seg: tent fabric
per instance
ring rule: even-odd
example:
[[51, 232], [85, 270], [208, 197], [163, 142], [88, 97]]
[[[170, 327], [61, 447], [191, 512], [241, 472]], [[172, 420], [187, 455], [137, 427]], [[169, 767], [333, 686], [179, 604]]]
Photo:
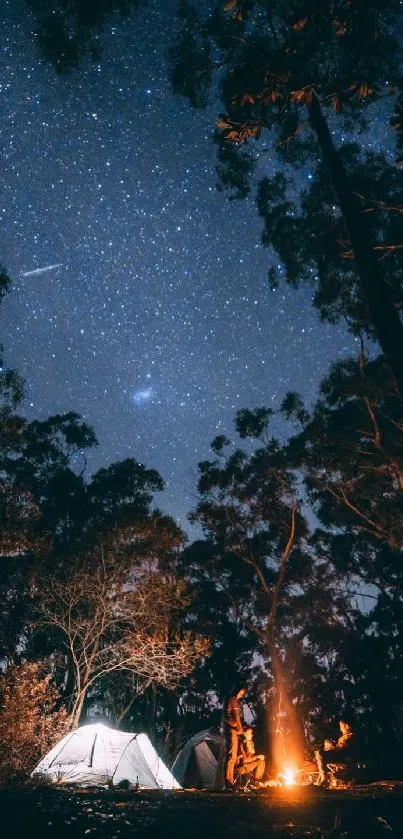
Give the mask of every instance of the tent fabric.
[[172, 772], [182, 787], [206, 789], [215, 789], [219, 784], [221, 773], [221, 760], [224, 744], [222, 735], [212, 729], [202, 731], [190, 738], [177, 756], [171, 768]]
[[102, 724], [94, 724], [81, 727], [69, 733], [43, 758], [33, 772], [31, 776], [40, 775], [53, 783], [77, 784], [83, 786], [116, 785], [123, 781], [127, 781], [135, 786], [137, 782], [142, 789], [179, 789], [180, 785], [159, 757], [146, 734], [125, 733], [111, 729]]

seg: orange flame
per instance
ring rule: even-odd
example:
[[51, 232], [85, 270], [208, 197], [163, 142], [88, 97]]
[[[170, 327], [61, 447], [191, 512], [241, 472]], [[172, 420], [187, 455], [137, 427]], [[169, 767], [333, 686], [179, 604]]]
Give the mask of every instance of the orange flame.
[[297, 773], [295, 767], [286, 767], [281, 774], [283, 781], [286, 786], [291, 786], [295, 785], [296, 781], [296, 775]]

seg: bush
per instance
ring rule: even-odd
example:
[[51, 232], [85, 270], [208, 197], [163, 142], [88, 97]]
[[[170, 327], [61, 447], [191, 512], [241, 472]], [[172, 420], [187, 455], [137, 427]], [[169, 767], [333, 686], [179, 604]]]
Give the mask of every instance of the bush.
[[60, 696], [58, 691], [52, 683], [52, 676], [46, 669], [46, 662], [26, 662], [22, 664], [10, 666], [0, 678], [0, 786], [20, 785], [28, 780], [31, 772], [44, 754], [67, 732], [69, 720], [65, 709], [56, 709]]

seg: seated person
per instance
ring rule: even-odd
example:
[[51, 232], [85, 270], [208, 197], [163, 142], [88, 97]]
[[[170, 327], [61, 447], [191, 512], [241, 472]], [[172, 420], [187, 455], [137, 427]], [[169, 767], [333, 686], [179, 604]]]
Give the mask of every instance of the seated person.
[[253, 729], [247, 726], [244, 730], [244, 739], [241, 745], [241, 754], [236, 767], [239, 774], [244, 774], [249, 773], [253, 774], [255, 783], [259, 784], [265, 772], [265, 757], [261, 754], [256, 754], [255, 749], [253, 735]]
[[334, 763], [338, 764], [355, 758], [356, 738], [350, 723], [343, 719], [338, 722], [341, 734], [336, 743], [333, 740], [325, 739], [323, 746], [319, 749], [315, 751], [315, 757], [319, 773], [319, 778], [318, 783], [322, 784], [327, 781], [328, 765]]

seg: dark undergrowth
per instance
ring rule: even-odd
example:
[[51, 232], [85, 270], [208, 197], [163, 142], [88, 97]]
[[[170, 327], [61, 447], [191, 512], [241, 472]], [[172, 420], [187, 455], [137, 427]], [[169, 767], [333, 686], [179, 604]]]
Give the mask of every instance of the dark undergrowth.
[[0, 801], [2, 828], [1, 834], [4, 839], [15, 839], [35, 837], [61, 839], [131, 839], [135, 837], [147, 839], [244, 839], [302, 839], [306, 837], [342, 839], [403, 839], [403, 783], [386, 782], [344, 790], [330, 790], [302, 787], [287, 791], [283, 788], [235, 795], [231, 794], [184, 791], [166, 793], [158, 791], [123, 792], [101, 790], [41, 789], [21, 791], [7, 790], [0, 793]]

